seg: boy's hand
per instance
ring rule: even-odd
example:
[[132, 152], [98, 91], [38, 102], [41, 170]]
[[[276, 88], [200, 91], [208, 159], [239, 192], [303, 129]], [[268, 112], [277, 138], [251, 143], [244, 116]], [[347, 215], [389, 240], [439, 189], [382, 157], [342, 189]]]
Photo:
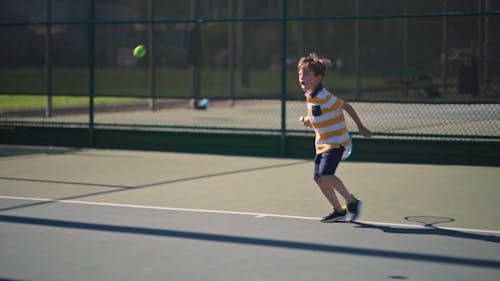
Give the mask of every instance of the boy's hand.
[[368, 138], [372, 136], [372, 132], [370, 130], [363, 126], [361, 126], [357, 129], [359, 129], [359, 133], [363, 136]]
[[311, 124], [311, 123], [308, 116], [302, 116], [299, 118], [299, 122], [302, 122], [304, 126], [308, 127], [312, 127]]

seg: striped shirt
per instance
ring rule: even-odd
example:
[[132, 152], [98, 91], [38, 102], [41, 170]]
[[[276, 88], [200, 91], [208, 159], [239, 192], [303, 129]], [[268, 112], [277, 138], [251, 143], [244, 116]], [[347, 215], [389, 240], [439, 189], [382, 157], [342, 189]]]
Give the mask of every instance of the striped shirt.
[[334, 95], [327, 90], [320, 84], [312, 94], [306, 94], [307, 107], [308, 111], [308, 116], [316, 135], [315, 140], [316, 153], [319, 154], [324, 152], [330, 149], [349, 146], [351, 142], [347, 128], [342, 107], [344, 101]]

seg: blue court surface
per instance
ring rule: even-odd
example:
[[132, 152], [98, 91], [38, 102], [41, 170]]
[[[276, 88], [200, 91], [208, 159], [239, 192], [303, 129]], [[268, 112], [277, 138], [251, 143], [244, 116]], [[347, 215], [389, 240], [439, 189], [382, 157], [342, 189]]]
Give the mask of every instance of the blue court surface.
[[[338, 280], [497, 280], [500, 275], [500, 231], [498, 221], [490, 218], [499, 216], [497, 183], [499, 169], [488, 167], [429, 166], [368, 163], [344, 163], [338, 174], [364, 201], [366, 207], [359, 222], [322, 224], [318, 218], [328, 212], [328, 206], [311, 181], [311, 161], [187, 154], [35, 147], [0, 146], [0, 279], [7, 280]], [[459, 178], [445, 182], [441, 176], [470, 171], [485, 180], [467, 194], [469, 182]], [[378, 182], [372, 173], [380, 173], [382, 167], [389, 174], [397, 173], [399, 180]], [[466, 212], [464, 202], [478, 203], [473, 193], [478, 192], [485, 208]], [[431, 183], [427, 195], [422, 195], [423, 174]], [[405, 191], [390, 196], [398, 188]], [[441, 195], [450, 199], [443, 203]], [[456, 179], [466, 186], [457, 186]], [[385, 193], [384, 201], [379, 193]]]

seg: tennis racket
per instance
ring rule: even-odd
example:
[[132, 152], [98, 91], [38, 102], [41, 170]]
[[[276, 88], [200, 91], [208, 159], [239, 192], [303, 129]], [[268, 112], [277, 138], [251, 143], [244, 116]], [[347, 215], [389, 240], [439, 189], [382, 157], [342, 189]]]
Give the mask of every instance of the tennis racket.
[[345, 146], [345, 151], [344, 151], [341, 159], [344, 160], [348, 159], [351, 156], [353, 148], [353, 141], [351, 137], [349, 135], [350, 140], [350, 144], [346, 147]]
[[411, 222], [415, 222], [421, 224], [425, 227], [435, 227], [436, 224], [445, 223], [449, 223], [455, 221], [455, 219], [447, 217], [433, 216], [408, 216], [404, 218], [404, 219]]

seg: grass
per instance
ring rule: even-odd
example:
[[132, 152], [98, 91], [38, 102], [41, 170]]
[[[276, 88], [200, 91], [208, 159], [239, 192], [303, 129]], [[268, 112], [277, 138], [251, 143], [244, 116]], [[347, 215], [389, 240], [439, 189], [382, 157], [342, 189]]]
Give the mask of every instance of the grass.
[[[254, 69], [250, 70], [249, 85], [240, 85], [240, 72], [236, 69], [233, 77], [234, 81], [234, 96], [230, 96], [229, 91], [230, 75], [226, 69], [204, 68], [201, 71], [201, 96], [212, 98], [270, 98], [277, 99], [281, 98], [281, 72], [277, 70], [261, 69]], [[42, 68], [21, 68], [19, 69], [0, 69], [0, 109], [27, 108], [42, 108], [46, 105], [45, 88], [45, 76]], [[149, 97], [148, 70], [144, 68], [125, 68], [96, 68], [95, 75], [95, 104], [131, 101]], [[88, 70], [84, 68], [54, 68], [53, 73], [53, 106], [83, 105], [88, 104]], [[158, 68], [156, 74], [156, 97], [161, 98], [190, 98], [191, 85], [190, 70], [184, 69]], [[324, 86], [341, 96], [345, 94], [354, 92], [356, 81], [354, 75], [332, 72], [327, 74]], [[287, 94], [287, 99], [302, 99], [303, 95], [298, 84], [296, 69], [288, 69], [286, 80]], [[377, 90], [387, 87], [382, 76], [364, 76], [361, 81], [363, 89]]]
[[[9, 109], [43, 108], [46, 104], [46, 97], [39, 95], [0, 95], [0, 109], [4, 110]], [[51, 98], [53, 107], [67, 106], [84, 105], [89, 103], [89, 97], [59, 96], [55, 96]], [[101, 104], [123, 102], [142, 100], [138, 98], [107, 97], [97, 97], [93, 100], [95, 104]]]

